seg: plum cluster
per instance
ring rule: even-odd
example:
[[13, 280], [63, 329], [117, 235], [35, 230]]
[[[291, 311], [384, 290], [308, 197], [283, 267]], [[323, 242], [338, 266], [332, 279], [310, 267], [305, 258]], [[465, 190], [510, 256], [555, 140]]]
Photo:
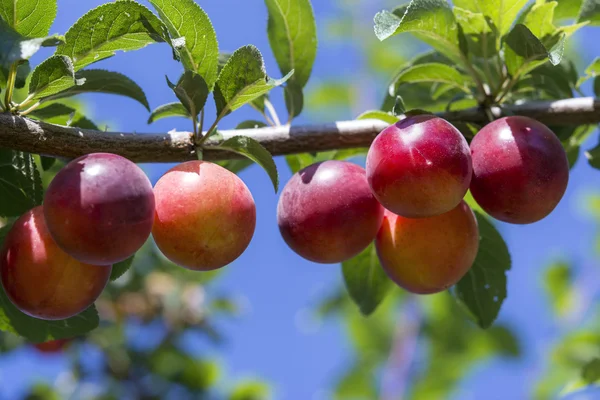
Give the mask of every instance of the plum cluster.
[[[317, 263], [338, 263], [356, 256], [374, 241], [381, 264], [391, 279], [406, 290], [421, 294], [436, 293], [454, 285], [471, 267], [478, 252], [479, 234], [476, 216], [463, 199], [469, 188], [476, 202], [492, 217], [509, 223], [524, 224], [538, 221], [552, 212], [564, 194], [569, 178], [567, 157], [561, 143], [550, 129], [535, 120], [522, 117], [507, 117], [488, 124], [475, 136], [470, 145], [453, 124], [433, 115], [419, 115], [407, 118], [383, 130], [374, 140], [367, 155], [366, 169], [350, 162], [333, 160], [313, 164], [294, 174], [281, 193], [277, 210], [278, 225], [285, 242], [300, 256]], [[50, 320], [65, 319], [82, 312], [96, 300], [110, 279], [112, 266], [132, 256], [152, 234], [158, 249], [172, 262], [188, 269], [206, 271], [223, 267], [238, 258], [249, 245], [255, 231], [256, 211], [254, 200], [248, 188], [237, 175], [218, 165], [201, 161], [184, 162], [168, 170], [153, 187], [144, 172], [135, 164], [120, 156], [107, 153], [95, 153], [72, 160], [54, 178], [46, 191], [43, 204], [30, 210], [17, 219], [8, 233], [0, 253], [0, 281], [10, 301], [23, 312], [33, 317]]]
[[416, 294], [429, 294], [443, 291], [458, 282], [473, 265], [478, 251], [479, 241], [478, 223], [473, 212], [463, 199], [469, 189], [478, 205], [493, 218], [513, 224], [528, 224], [541, 220], [552, 212], [566, 192], [569, 176], [569, 168], [566, 154], [558, 138], [548, 127], [531, 118], [512, 116], [493, 121], [478, 132], [469, 144], [459, 130], [446, 120], [432, 115], [423, 114], [406, 118], [383, 130], [374, 140], [368, 151], [365, 169], [346, 161], [326, 161], [314, 164], [296, 173], [282, 191], [277, 210], [278, 224], [282, 237], [291, 249], [304, 258], [319, 263], [338, 263], [350, 259], [364, 250], [374, 241], [378, 257], [386, 273], [399, 286]]
[[153, 188], [148, 178], [138, 166], [125, 158], [110, 153], [94, 153], [73, 160], [60, 170], [47, 189], [42, 206], [35, 207], [17, 219], [6, 236], [0, 255], [0, 280], [9, 299], [19, 310], [35, 318], [54, 320], [69, 318], [85, 310], [97, 299], [109, 281], [113, 265], [132, 256], [152, 234], [157, 246], [168, 259], [181, 266], [196, 270], [209, 270], [222, 267], [239, 257], [249, 244], [255, 229], [256, 209], [251, 193], [237, 175], [215, 164], [199, 161], [186, 162], [172, 168], [162, 176]]

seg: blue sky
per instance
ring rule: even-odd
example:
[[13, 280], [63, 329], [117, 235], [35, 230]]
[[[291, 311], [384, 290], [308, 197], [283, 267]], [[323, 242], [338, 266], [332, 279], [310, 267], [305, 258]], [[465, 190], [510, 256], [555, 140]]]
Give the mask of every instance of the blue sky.
[[[211, 291], [232, 293], [245, 299], [246, 311], [242, 318], [223, 324], [228, 341], [225, 347], [211, 350], [222, 361], [228, 376], [235, 378], [259, 377], [273, 383], [276, 399], [324, 400], [333, 381], [344, 369], [352, 355], [350, 346], [340, 325], [334, 321], [318, 324], [310, 319], [311, 306], [341, 282], [340, 266], [314, 264], [302, 259], [287, 248], [277, 229], [275, 211], [278, 198], [265, 172], [256, 165], [239, 174], [252, 191], [257, 207], [257, 227], [253, 241], [245, 253], [231, 265]], [[592, 257], [593, 239], [596, 227], [583, 211], [582, 202], [587, 193], [598, 189], [598, 172], [591, 169], [583, 158], [573, 170], [566, 196], [552, 215], [537, 224], [522, 226], [499, 224], [512, 253], [513, 267], [509, 274], [509, 294], [498, 320], [514, 328], [524, 337], [525, 358], [518, 363], [495, 360], [480, 365], [460, 387], [455, 399], [489, 399], [489, 393], [501, 393], [503, 398], [526, 398], [530, 386], [546, 365], [547, 346], [555, 340], [559, 331], [544, 296], [541, 276], [548, 263], [559, 256], [577, 261], [578, 271], [599, 282], [598, 261]], [[266, 8], [261, 0], [206, 0], [199, 2], [212, 19], [222, 50], [232, 51], [245, 44], [254, 44], [263, 52], [270, 76], [281, 77], [270, 50], [266, 33]], [[165, 82], [165, 74], [173, 81], [181, 74], [181, 66], [173, 60], [168, 45], [152, 45], [137, 52], [119, 54], [94, 66], [120, 72], [132, 77], [145, 91], [152, 108], [176, 100]], [[172, 129], [189, 130], [189, 121], [169, 118], [147, 126], [148, 111], [130, 99], [106, 95], [85, 95], [94, 120], [108, 123], [110, 130], [145, 132], [164, 132]], [[22, 390], [23, 384], [38, 376], [55, 377], [58, 366], [67, 364], [62, 359], [46, 365], [36, 355], [23, 351], [0, 360], [0, 398], [10, 399]], [[321, 81], [331, 77], [353, 81], [361, 69], [361, 61], [348, 44], [324, 44], [320, 46], [309, 89]], [[103, 2], [98, 0], [58, 0], [59, 14], [51, 32], [64, 33], [79, 16]], [[596, 30], [591, 28], [576, 36], [586, 50], [582, 55], [586, 64], [600, 53]], [[324, 21], [336, 16], [335, 1], [313, 1], [321, 35]], [[246, 106], [222, 121], [220, 128], [233, 128], [238, 122], [260, 116]], [[390, 1], [362, 1], [356, 15], [369, 23], [375, 12]], [[365, 94], [364, 109], [376, 108], [385, 89], [383, 85]], [[144, 165], [153, 183], [172, 165]], [[277, 158], [282, 185], [289, 179], [290, 173], [283, 159]], [[274, 95], [275, 106], [285, 115], [279, 92]], [[211, 124], [215, 109], [212, 104], [207, 109], [207, 123]], [[296, 123], [309, 123], [310, 115], [304, 114]], [[586, 147], [591, 147], [598, 137], [595, 132]], [[356, 117], [349, 109], [344, 118]], [[43, 58], [35, 56], [34, 65]]]

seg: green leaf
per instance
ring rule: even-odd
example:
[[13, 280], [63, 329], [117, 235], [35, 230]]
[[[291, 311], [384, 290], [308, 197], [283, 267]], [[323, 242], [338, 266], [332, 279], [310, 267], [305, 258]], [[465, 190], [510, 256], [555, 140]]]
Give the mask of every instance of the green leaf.
[[44, 37], [48, 35], [51, 26], [56, 16], [57, 10], [56, 0], [0, 0], [0, 17], [10, 25], [15, 31], [24, 36], [32, 38]]
[[372, 362], [365, 362], [361, 360], [363, 362], [355, 362], [346, 372], [337, 384], [335, 400], [355, 399], [359, 400], [372, 399], [377, 399], [378, 397], [375, 372], [374, 372], [376, 365]]
[[398, 88], [403, 84], [409, 83], [428, 82], [438, 82], [452, 85], [467, 93], [470, 93], [469, 86], [472, 81], [470, 77], [462, 74], [453, 67], [439, 63], [426, 63], [407, 68], [398, 75], [395, 82], [397, 94]]
[[311, 154], [307, 153], [301, 153], [299, 154], [295, 154], [286, 156], [286, 161], [292, 173], [295, 173], [308, 166], [315, 162], [315, 158]]
[[110, 281], [114, 281], [121, 277], [124, 273], [128, 271], [133, 263], [135, 256], [135, 254], [130, 257], [124, 260], [113, 265], [110, 277]]
[[511, 268], [511, 258], [506, 244], [501, 235], [490, 221], [479, 212], [475, 211], [478, 223], [480, 238], [478, 254], [472, 267], [462, 279], [455, 285], [455, 294], [457, 298], [468, 310], [481, 328], [487, 328], [491, 326], [498, 314], [506, 295], [506, 286], [507, 282], [506, 273]]
[[594, 93], [596, 97], [600, 97], [600, 77], [596, 77], [594, 80], [594, 84], [593, 87]]
[[527, 4], [529, 0], [453, 0], [454, 5], [471, 11], [480, 13], [487, 17], [489, 17], [498, 30], [501, 37], [508, 32], [522, 9]]
[[304, 104], [304, 97], [303, 93], [302, 88], [292, 84], [288, 83], [284, 88], [284, 98], [287, 110], [289, 115], [289, 121], [301, 114]]
[[597, 382], [600, 378], [600, 358], [594, 358], [584, 365], [581, 372], [581, 377], [586, 383], [591, 384]]
[[88, 65], [113, 56], [118, 51], [128, 51], [137, 50], [155, 42], [163, 42], [168, 36], [164, 24], [147, 8], [132, 0], [121, 0], [102, 5], [90, 11], [80, 18], [65, 34], [66, 42], [57, 48], [56, 55], [68, 55], [73, 60], [75, 72]]
[[392, 110], [392, 113], [396, 116], [405, 114], [407, 110], [406, 111], [406, 106], [403, 99], [401, 95], [396, 95], [396, 98], [394, 106]]
[[491, 29], [483, 14], [474, 12], [455, 6], [453, 10], [457, 23], [461, 26], [468, 50], [477, 57], [481, 57], [487, 59], [497, 54], [496, 48], [497, 40], [496, 32]]
[[29, 85], [29, 95], [35, 100], [55, 94], [68, 89], [73, 86], [83, 84], [84, 79], [76, 79], [71, 59], [66, 56], [52, 56], [37, 66], [33, 71]]
[[228, 139], [214, 148], [230, 151], [246, 157], [258, 164], [267, 172], [273, 184], [276, 193], [278, 190], [278, 174], [276, 166], [271, 155], [258, 141], [246, 136], [235, 136]]
[[548, 268], [545, 272], [544, 287], [548, 295], [548, 298], [556, 314], [561, 315], [567, 314], [573, 305], [574, 295], [572, 284], [573, 284], [572, 267], [567, 263], [561, 262], [557, 262], [548, 267]]
[[226, 64], [230, 57], [231, 57], [232, 53], [226, 52], [221, 51], [220, 53], [219, 51], [218, 62], [218, 74]]
[[264, 122], [252, 120], [247, 120], [238, 124], [235, 129], [237, 130], [246, 129], [252, 129], [265, 127], [267, 126]]
[[[555, 10], [554, 17], [556, 21], [567, 19], [577, 19], [580, 11], [583, 0], [555, 0], [558, 4]], [[551, 0], [545, 0], [549, 2]]]
[[125, 96], [137, 101], [150, 111], [149, 105], [145, 94], [142, 88], [132, 80], [125, 75], [115, 72], [99, 69], [81, 70], [75, 74], [76, 79], [82, 83], [65, 90], [43, 98], [42, 101], [47, 101], [74, 96], [85, 93], [99, 93], [120, 95]]
[[578, 18], [577, 17], [577, 22], [589, 22], [590, 24], [595, 26], [600, 25], [600, 0], [583, 0]]
[[310, 0], [265, 0], [269, 14], [268, 25], [268, 35], [270, 44], [282, 75], [286, 75], [295, 70], [294, 74], [290, 79], [290, 83], [300, 90], [305, 86], [309, 79], [317, 52], [317, 28]]
[[578, 80], [576, 85], [578, 88], [589, 79], [594, 78], [600, 75], [600, 57], [596, 57], [588, 67], [586, 68], [585, 73], [586, 75], [582, 77]]
[[363, 113], [356, 118], [357, 120], [366, 119], [377, 119], [388, 123], [393, 124], [399, 121], [397, 117], [389, 113], [383, 111], [377, 110], [371, 110]]
[[15, 217], [19, 216], [30, 209], [42, 203], [43, 195], [43, 189], [40, 175], [32, 155], [27, 153], [2, 149], [0, 151], [0, 216], [5, 217]]
[[209, 89], [205, 80], [198, 74], [191, 71], [185, 71], [183, 75], [180, 78], [176, 85], [174, 85], [167, 79], [168, 84], [194, 121], [197, 121], [197, 117], [201, 110], [203, 109], [209, 94]]
[[0, 67], [8, 68], [14, 63], [23, 60], [27, 60], [37, 52], [42, 47], [58, 46], [59, 44], [64, 42], [64, 37], [60, 35], [54, 35], [41, 38], [28, 38], [23, 36], [15, 31], [10, 27], [0, 18], [0, 36], [3, 40], [0, 40]]
[[356, 304], [363, 315], [367, 316], [374, 312], [378, 306], [383, 300], [388, 293], [391, 287], [391, 282], [380, 264], [374, 245], [370, 244], [365, 250], [355, 257], [342, 263], [342, 271], [346, 287], [351, 298]]
[[55, 163], [56, 162], [56, 158], [44, 156], [40, 156], [41, 165], [44, 172], [50, 170]]
[[597, 145], [597, 146], [592, 149], [585, 152], [585, 155], [590, 165], [591, 166], [596, 169], [600, 169], [600, 144]]
[[68, 116], [76, 113], [75, 109], [64, 104], [58, 103], [51, 103], [44, 107], [36, 109], [27, 115], [34, 117], [38, 119], [43, 120], [54, 118], [60, 116]]
[[217, 80], [215, 87], [214, 94], [217, 110], [217, 115], [219, 119], [247, 103], [248, 103], [287, 81], [291, 76], [293, 71], [281, 79], [275, 80], [267, 76], [262, 56], [258, 49], [251, 45], [247, 45], [235, 51], [221, 71]]
[[171, 45], [186, 69], [201, 74], [211, 92], [216, 81], [218, 72], [219, 52], [217, 38], [211, 22], [208, 16], [201, 7], [192, 0], [149, 0], [154, 7], [165, 24], [172, 38]]
[[555, 34], [557, 28], [554, 24], [554, 14], [557, 3], [555, 2], [550, 2], [546, 3], [542, 3], [534, 4], [525, 16], [523, 23], [536, 37], [541, 39], [545, 37]]
[[270, 399], [270, 390], [269, 386], [265, 383], [261, 382], [247, 381], [236, 384], [229, 396], [229, 400], [266, 400]]
[[175, 102], [162, 105], [153, 110], [148, 120], [148, 124], [164, 118], [173, 117], [180, 117], [191, 118], [191, 117], [187, 109], [179, 102]]
[[252, 165], [253, 161], [243, 158], [245, 159], [239, 159], [219, 161], [216, 163], [234, 173], [237, 173]]
[[96, 124], [87, 118], [85, 117], [80, 117], [74, 121], [69, 124], [69, 126], [74, 127], [78, 127], [84, 129], [99, 130], [99, 129]]
[[529, 70], [531, 70], [540, 65], [539, 61], [545, 62], [549, 57], [548, 52], [541, 41], [523, 24], [517, 24], [506, 37], [505, 42], [505, 61], [509, 72], [512, 76], [524, 74]]
[[449, 5], [446, 0], [413, 0], [406, 5], [396, 8], [393, 12], [383, 11], [377, 13], [374, 19], [376, 36], [382, 41], [394, 35], [405, 32], [409, 32], [455, 62], [462, 63], [462, 54], [459, 47], [458, 26]]

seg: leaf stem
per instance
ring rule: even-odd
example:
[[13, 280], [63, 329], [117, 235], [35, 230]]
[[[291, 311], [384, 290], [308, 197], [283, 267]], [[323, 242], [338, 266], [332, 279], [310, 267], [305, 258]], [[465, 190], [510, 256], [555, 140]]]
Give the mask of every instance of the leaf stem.
[[480, 77], [467, 57], [466, 57], [461, 52], [461, 57], [470, 74], [473, 78], [476, 84], [478, 92], [481, 97], [481, 101], [483, 102], [487, 96], [486, 91], [483, 85], [482, 81]]
[[16, 105], [16, 108], [19, 109], [25, 108], [27, 106], [32, 102], [33, 98], [35, 95], [35, 93], [31, 93], [33, 94], [30, 94], [20, 103]]
[[17, 68], [18, 66], [17, 61], [11, 64], [9, 69], [7, 81], [7, 86], [5, 96], [5, 109], [10, 111], [11, 105], [13, 92], [16, 79]]
[[41, 104], [41, 103], [42, 102], [38, 101], [29, 108], [19, 114], [23, 116], [26, 115], [38, 108]]
[[265, 97], [265, 101], [264, 101], [266, 109], [268, 110], [273, 122], [274, 122], [275, 126], [279, 126], [282, 124], [281, 123], [278, 116], [276, 111], [272, 103], [266, 98]]
[[275, 124], [263, 110], [261, 110], [256, 106], [252, 103], [250, 103], [251, 107], [253, 108], [262, 115], [266, 122], [271, 126], [276, 126]]
[[199, 125], [198, 132], [202, 133], [203, 132], [204, 118], [205, 111], [204, 107], [201, 111], [200, 116], [200, 121]]

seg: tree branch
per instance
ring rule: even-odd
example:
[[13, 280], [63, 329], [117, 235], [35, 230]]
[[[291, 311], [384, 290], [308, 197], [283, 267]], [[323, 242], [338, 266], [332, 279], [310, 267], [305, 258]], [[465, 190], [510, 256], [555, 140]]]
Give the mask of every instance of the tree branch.
[[[121, 155], [135, 162], [177, 162], [196, 159], [193, 135], [188, 132], [171, 132], [164, 134], [148, 134], [105, 132], [53, 125], [5, 113], [0, 113], [0, 147], [40, 154], [70, 158], [95, 152], [107, 152]], [[350, 148], [367, 147], [379, 132], [389, 125], [380, 120], [353, 120], [320, 125], [302, 126], [283, 126], [241, 130], [227, 130], [219, 131], [221, 138], [211, 138], [205, 143], [204, 160], [218, 160], [240, 158], [236, 154], [210, 149], [221, 141], [237, 135], [250, 136], [257, 140], [275, 156], [298, 153]], [[528, 116], [550, 125], [579, 125], [600, 123], [600, 100], [588, 97], [554, 101], [534, 102], [524, 104], [490, 108], [492, 114], [496, 119], [506, 115], [519, 115]], [[438, 115], [452, 122], [468, 122], [484, 124], [488, 119], [479, 107], [466, 110], [440, 113]]]

